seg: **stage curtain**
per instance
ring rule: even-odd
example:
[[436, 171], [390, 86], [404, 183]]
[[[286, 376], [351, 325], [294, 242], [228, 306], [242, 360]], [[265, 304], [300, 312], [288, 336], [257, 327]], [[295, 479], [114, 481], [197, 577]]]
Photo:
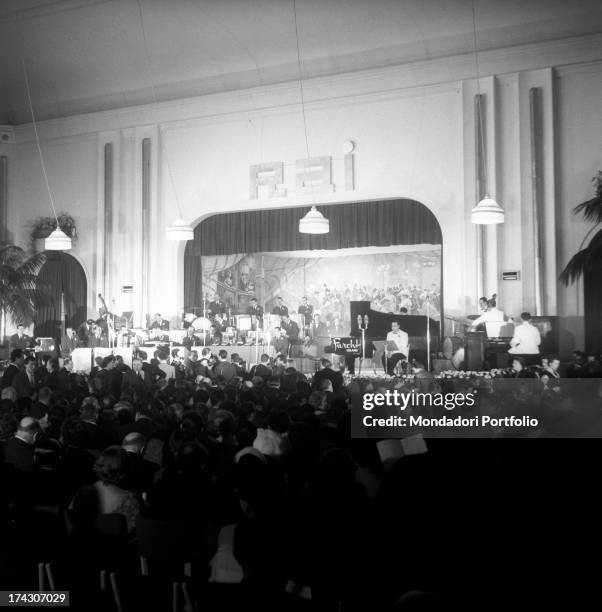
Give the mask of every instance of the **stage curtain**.
[[39, 274], [40, 280], [44, 282], [50, 294], [50, 299], [48, 304], [38, 310], [36, 317], [35, 335], [39, 337], [52, 337], [57, 339], [60, 335], [61, 313], [61, 295], [63, 296], [65, 309], [66, 325], [75, 328], [85, 320], [87, 309], [87, 285], [84, 271], [76, 259], [66, 253], [46, 251], [47, 260]]
[[330, 233], [323, 235], [310, 235], [298, 233], [299, 220], [308, 212], [309, 207], [260, 210], [217, 214], [202, 221], [194, 230], [194, 240], [186, 244], [185, 259], [185, 304], [189, 307], [196, 304], [201, 294], [201, 256], [207, 256], [300, 250], [353, 248], [360, 247], [421, 244], [442, 244], [441, 230], [437, 220], [430, 210], [421, 203], [408, 199], [372, 201], [324, 205], [318, 204], [319, 210], [330, 220]]
[[318, 205], [320, 210], [330, 221], [330, 233], [323, 235], [310, 235], [298, 233], [298, 221], [308, 212], [309, 208], [291, 208], [218, 214], [203, 220], [195, 230], [194, 239], [187, 247], [189, 255], [223, 255], [235, 253], [275, 252], [295, 250], [327, 249], [414, 244], [441, 244], [441, 232], [438, 222], [429, 209], [420, 203], [409, 199], [359, 202], [331, 205]]

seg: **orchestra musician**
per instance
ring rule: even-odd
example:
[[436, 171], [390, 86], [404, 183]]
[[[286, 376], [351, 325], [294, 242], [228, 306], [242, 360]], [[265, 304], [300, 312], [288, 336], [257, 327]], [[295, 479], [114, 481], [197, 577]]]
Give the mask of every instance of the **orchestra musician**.
[[479, 325], [485, 325], [486, 322], [502, 322], [508, 319], [503, 312], [497, 308], [496, 295], [494, 294], [491, 299], [487, 300], [487, 310], [476, 319], [471, 322], [470, 331], [476, 331]]
[[291, 320], [288, 313], [282, 317], [281, 328], [284, 332], [289, 344], [288, 350], [290, 355], [291, 346], [298, 343], [299, 339], [300, 331], [299, 327], [295, 321]]
[[101, 326], [97, 323], [93, 323], [91, 333], [88, 338], [88, 347], [93, 348], [108, 348], [109, 346], [108, 336]]
[[309, 305], [307, 296], [303, 296], [302, 300], [302, 304], [298, 308], [298, 314], [301, 314], [303, 317], [303, 325], [307, 328], [312, 324], [313, 314], [313, 307], [310, 303]]
[[272, 314], [282, 316], [280, 317], [288, 316], [289, 313], [288, 308], [284, 303], [282, 297], [278, 296], [277, 299], [277, 304], [272, 310]]
[[534, 365], [538, 363], [539, 359], [541, 339], [541, 335], [539, 329], [531, 323], [531, 314], [528, 312], [522, 312], [521, 317], [522, 323], [515, 328], [513, 337], [510, 341], [511, 348], [507, 352], [514, 356], [521, 356], [525, 361], [527, 365]]
[[217, 293], [215, 293], [211, 302], [209, 303], [207, 313], [210, 316], [224, 315], [227, 311], [227, 307], [225, 302], [221, 299]]
[[17, 349], [25, 350], [33, 347], [35, 343], [32, 337], [31, 337], [24, 332], [25, 327], [23, 323], [19, 323], [17, 326], [17, 332], [10, 337], [9, 344], [10, 351]]
[[80, 346], [80, 342], [78, 338], [74, 329], [70, 327], [66, 328], [66, 333], [61, 339], [60, 347], [61, 357], [69, 357], [75, 348], [77, 348]]
[[257, 298], [253, 297], [250, 300], [250, 304], [247, 310], [247, 314], [254, 317], [253, 322], [253, 329], [257, 329], [257, 322], [261, 322], [263, 319], [263, 309], [258, 303]]
[[89, 347], [89, 338], [93, 332], [94, 319], [89, 319], [82, 323], [78, 328], [77, 334], [79, 341], [79, 346], [85, 347]]
[[409, 351], [409, 337], [407, 333], [401, 329], [398, 321], [391, 321], [391, 330], [386, 336], [387, 345], [392, 342], [395, 347], [392, 351], [388, 346], [386, 352], [382, 359], [383, 367], [386, 368], [387, 374], [393, 376], [395, 367], [400, 360], [406, 361]]
[[329, 337], [329, 331], [327, 325], [321, 321], [319, 313], [314, 313], [308, 331], [308, 336], [313, 339], [319, 337]]
[[153, 317], [153, 321], [151, 324], [150, 329], [157, 329], [163, 331], [169, 331], [170, 327], [169, 321], [163, 319], [161, 313], [156, 313]]

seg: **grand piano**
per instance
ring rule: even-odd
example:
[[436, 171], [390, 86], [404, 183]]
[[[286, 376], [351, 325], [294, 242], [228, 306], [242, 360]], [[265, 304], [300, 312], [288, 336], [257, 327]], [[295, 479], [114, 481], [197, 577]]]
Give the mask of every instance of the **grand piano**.
[[[362, 335], [361, 327], [365, 328], [365, 354], [368, 359], [373, 357], [375, 362], [379, 363], [382, 356], [382, 346], [386, 338], [387, 333], [391, 330], [391, 323], [396, 320], [404, 332], [408, 333], [410, 348], [410, 357], [418, 359], [426, 365], [427, 359], [427, 317], [423, 316], [392, 314], [385, 313], [370, 309], [370, 301], [350, 301], [351, 326], [350, 336], [361, 339]], [[429, 318], [428, 325], [430, 336], [430, 353], [438, 352], [440, 341], [440, 322]], [[332, 343], [331, 352], [342, 354]]]

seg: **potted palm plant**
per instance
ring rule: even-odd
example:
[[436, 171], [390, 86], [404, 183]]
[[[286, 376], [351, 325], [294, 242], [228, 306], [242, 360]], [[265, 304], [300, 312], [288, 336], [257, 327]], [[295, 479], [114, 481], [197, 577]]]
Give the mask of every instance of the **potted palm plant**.
[[7, 316], [15, 322], [23, 322], [26, 326], [32, 322], [37, 308], [46, 303], [47, 293], [38, 278], [38, 274], [46, 259], [44, 254], [35, 254], [29, 257], [24, 250], [9, 243], [0, 247], [0, 338], [4, 345], [5, 339]]
[[[31, 227], [31, 239], [33, 251], [39, 253], [44, 251], [44, 240], [56, 229], [57, 223], [54, 216], [39, 217], [32, 222]], [[73, 240], [75, 240], [77, 232], [75, 222], [72, 216], [63, 212], [58, 215], [59, 226], [63, 232]]]
[[585, 272], [593, 269], [602, 262], [602, 231], [597, 233], [587, 246], [584, 246], [594, 231], [602, 225], [602, 171], [598, 171], [596, 176], [592, 180], [595, 186], [595, 197], [576, 206], [573, 210], [573, 214], [582, 214], [585, 220], [595, 223], [586, 235], [581, 244], [579, 250], [569, 261], [560, 276], [560, 280], [567, 286], [575, 281], [582, 276]]

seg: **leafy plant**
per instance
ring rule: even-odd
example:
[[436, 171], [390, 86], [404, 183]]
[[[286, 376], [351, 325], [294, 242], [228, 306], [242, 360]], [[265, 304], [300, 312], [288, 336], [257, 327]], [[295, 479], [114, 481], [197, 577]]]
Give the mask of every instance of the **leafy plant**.
[[585, 221], [594, 222], [594, 226], [589, 230], [581, 244], [580, 249], [571, 259], [567, 264], [560, 276], [560, 280], [567, 286], [582, 276], [586, 270], [590, 270], [597, 264], [602, 262], [602, 232], [595, 235], [587, 247], [583, 247], [589, 237], [602, 223], [602, 171], [599, 171], [592, 181], [595, 185], [595, 197], [576, 206], [573, 210], [573, 214], [582, 214]]
[[[53, 230], [56, 229], [56, 220], [54, 216], [49, 216], [47, 217], [39, 217], [32, 222], [31, 227], [31, 236], [32, 240], [48, 237]], [[63, 212], [58, 215], [59, 226], [65, 234], [73, 239], [76, 237], [76, 226], [74, 218], [68, 214]]]
[[[46, 260], [46, 256], [42, 253], [28, 256], [23, 249], [10, 244], [0, 247], [0, 314], [4, 324], [8, 315], [15, 322], [21, 322], [28, 326], [33, 320], [36, 309], [48, 302], [48, 290], [38, 278], [38, 274]], [[4, 329], [2, 329], [2, 339], [4, 335]]]

